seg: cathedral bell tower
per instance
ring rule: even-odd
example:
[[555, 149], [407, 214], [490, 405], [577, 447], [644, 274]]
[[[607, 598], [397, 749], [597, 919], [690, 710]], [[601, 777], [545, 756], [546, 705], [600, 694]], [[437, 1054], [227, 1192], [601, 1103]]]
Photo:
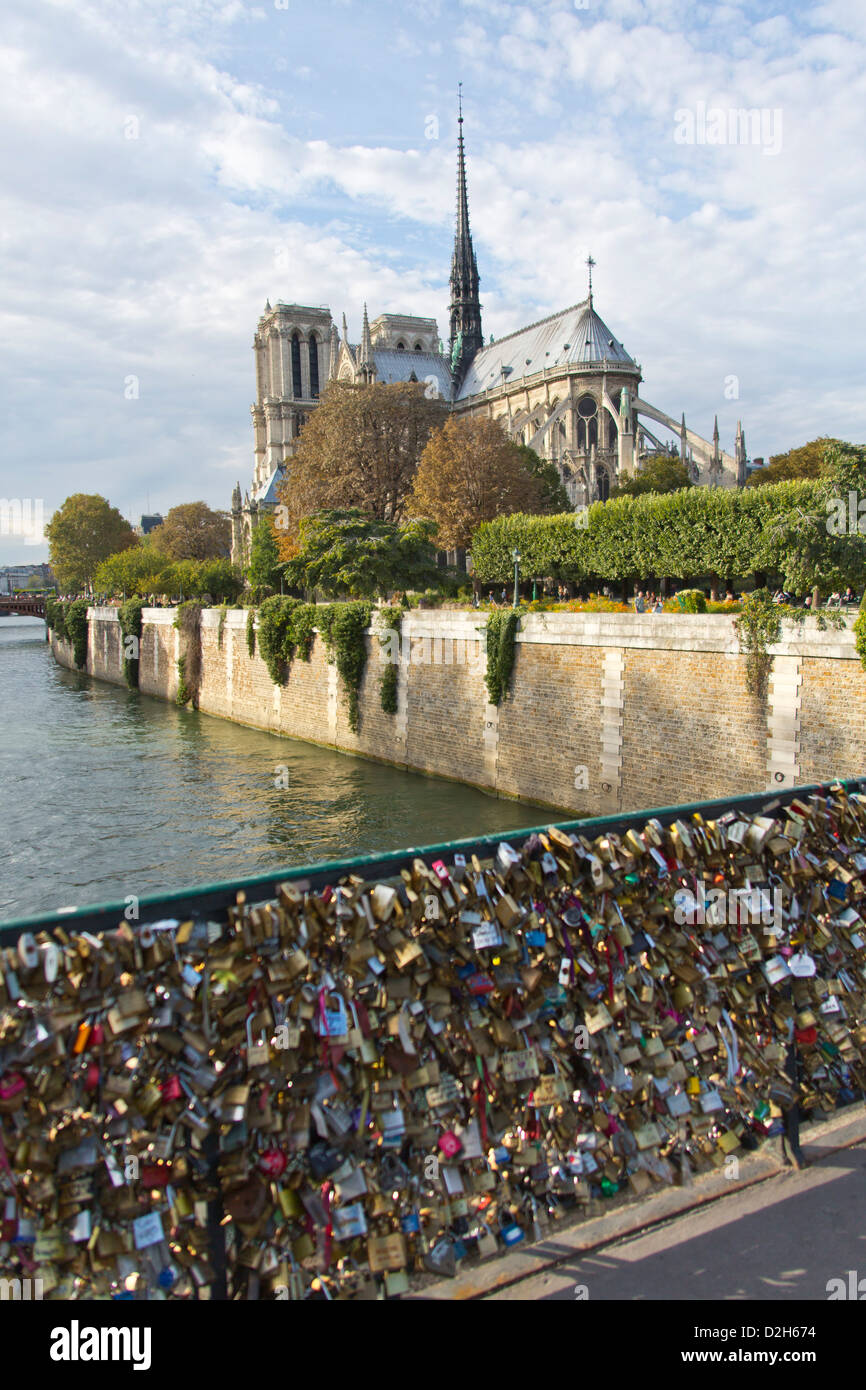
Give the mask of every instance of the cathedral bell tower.
[[455, 391], [458, 389], [473, 358], [483, 345], [478, 271], [470, 233], [463, 134], [462, 90], [459, 95], [457, 205], [456, 229], [450, 279], [450, 325], [449, 356]]

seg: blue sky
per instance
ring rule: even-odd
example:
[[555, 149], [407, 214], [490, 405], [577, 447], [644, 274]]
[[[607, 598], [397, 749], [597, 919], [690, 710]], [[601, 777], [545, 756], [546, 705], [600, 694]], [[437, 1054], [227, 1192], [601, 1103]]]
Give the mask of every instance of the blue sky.
[[[866, 220], [862, 113], [866, 106], [866, 14], [848, 5], [690, 4], [669, 0], [437, 0], [244, 3], [240, 0], [7, 0], [0, 23], [0, 238], [0, 433], [0, 495], [43, 500], [46, 518], [72, 491], [100, 491], [130, 517], [197, 498], [226, 507], [236, 478], [248, 487], [252, 469], [253, 332], [266, 298], [326, 305], [358, 335], [362, 307], [434, 316], [447, 333], [447, 278], [453, 225], [457, 81], [464, 82], [471, 216], [482, 283], [485, 333], [499, 335], [584, 297], [586, 254], [596, 257], [596, 307], [643, 367], [645, 398], [707, 435], [718, 412], [723, 445], [730, 450], [738, 417], [751, 455], [768, 455], [824, 433], [864, 441], [862, 229]], [[699, 113], [764, 109], [765, 125], [747, 142], [732, 128], [715, 140]], [[47, 548], [0, 535], [0, 563], [43, 559]]]

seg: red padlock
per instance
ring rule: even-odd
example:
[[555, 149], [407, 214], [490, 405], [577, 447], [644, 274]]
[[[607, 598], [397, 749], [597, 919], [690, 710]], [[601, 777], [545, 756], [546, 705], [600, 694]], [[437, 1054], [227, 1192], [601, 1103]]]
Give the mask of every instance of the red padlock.
[[101, 1073], [99, 1065], [95, 1062], [90, 1062], [87, 1067], [85, 1074], [84, 1085], [84, 1090], [90, 1094], [99, 1088]]
[[270, 1147], [262, 1152], [259, 1159], [260, 1170], [268, 1177], [276, 1178], [282, 1175], [287, 1167], [288, 1159], [284, 1152], [276, 1147]]
[[446, 1158], [454, 1158], [461, 1150], [463, 1146], [456, 1134], [452, 1131], [447, 1131], [438, 1139], [438, 1146]]
[[169, 1102], [181, 1099], [184, 1095], [178, 1075], [174, 1074], [165, 1080], [160, 1086], [163, 1102]]
[[96, 1047], [102, 1045], [105, 1040], [105, 1034], [103, 1024], [97, 1023], [93, 1025], [86, 1045], [87, 1048]]

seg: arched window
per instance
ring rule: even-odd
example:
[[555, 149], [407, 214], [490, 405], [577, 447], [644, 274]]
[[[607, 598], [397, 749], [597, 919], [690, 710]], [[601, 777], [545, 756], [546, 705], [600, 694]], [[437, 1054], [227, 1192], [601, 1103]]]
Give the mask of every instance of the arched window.
[[588, 443], [591, 448], [594, 444], [598, 448], [598, 423], [597, 416], [588, 422]]
[[397, 350], [401, 351], [405, 351], [405, 345], [402, 340], [397, 342], [396, 346]]
[[577, 444], [579, 449], [585, 449], [587, 446], [586, 431], [586, 425], [583, 419], [579, 417], [577, 424]]
[[607, 472], [602, 468], [597, 471], [597, 491], [599, 500], [604, 501], [608, 501], [610, 490], [610, 482]]
[[302, 398], [302, 388], [300, 342], [299, 334], [296, 330], [291, 336], [291, 354], [293, 394], [296, 399]]
[[413, 349], [417, 352], [423, 351], [421, 342], [416, 342]]
[[316, 333], [310, 333], [309, 344], [310, 389], [311, 398], [317, 399], [319, 395], [318, 347]]

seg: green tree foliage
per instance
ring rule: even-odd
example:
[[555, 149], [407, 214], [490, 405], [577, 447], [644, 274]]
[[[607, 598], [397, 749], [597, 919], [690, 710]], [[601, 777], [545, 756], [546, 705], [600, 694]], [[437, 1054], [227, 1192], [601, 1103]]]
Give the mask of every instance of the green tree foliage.
[[228, 558], [231, 545], [231, 522], [227, 515], [213, 510], [203, 501], [179, 505], [169, 510], [164, 522], [151, 532], [148, 539], [155, 549], [172, 561], [223, 559]]
[[301, 520], [299, 553], [283, 567], [290, 588], [321, 592], [324, 596], [347, 595], [358, 598], [385, 595], [396, 588], [420, 588], [436, 580], [435, 548], [432, 541], [436, 525], [426, 521], [415, 521], [400, 525], [376, 520], [355, 509], [347, 511], [331, 510]]
[[61, 590], [67, 592], [80, 590], [91, 585], [100, 562], [115, 553], [136, 545], [137, 539], [132, 528], [119, 511], [100, 495], [74, 494], [67, 498], [45, 527], [45, 534], [49, 541], [50, 561]]
[[752, 488], [760, 487], [786, 480], [818, 479], [824, 476], [827, 470], [827, 451], [841, 445], [840, 441], [824, 436], [783, 453], [771, 455], [766, 466], [752, 473], [745, 486]]
[[247, 573], [249, 583], [254, 592], [271, 591], [279, 588], [282, 569], [273, 522], [271, 516], [264, 516], [259, 521], [252, 533], [250, 552], [250, 561]]
[[571, 508], [570, 500], [556, 464], [541, 457], [526, 444], [515, 444], [515, 449], [527, 472], [538, 480], [541, 490], [539, 510], [547, 514], [555, 514], [565, 512]]
[[144, 597], [152, 593], [164, 593], [163, 578], [169, 570], [169, 564], [164, 556], [145, 543], [138, 543], [103, 560], [95, 571], [93, 583], [95, 592], [117, 597], [124, 595]]
[[508, 582], [513, 571], [512, 548], [520, 549], [522, 574], [572, 581], [638, 581], [663, 575], [685, 580], [716, 574], [744, 578], [767, 571], [787, 575], [792, 586], [802, 593], [812, 585], [815, 557], [796, 550], [790, 527], [811, 514], [822, 527], [819, 557], [834, 556], [835, 570], [826, 563], [826, 574], [854, 573], [866, 543], [861, 536], [836, 538], [826, 534], [826, 481], [790, 481], [763, 488], [742, 490], [696, 487], [668, 494], [618, 498], [592, 505], [585, 514], [544, 517], [516, 514], [479, 526], [472, 541], [473, 570], [482, 582]]
[[680, 490], [692, 486], [692, 481], [687, 467], [680, 459], [673, 455], [655, 455], [648, 460], [636, 475], [625, 477], [611, 492], [611, 497], [624, 496], [639, 496], [651, 493], [663, 494]]

